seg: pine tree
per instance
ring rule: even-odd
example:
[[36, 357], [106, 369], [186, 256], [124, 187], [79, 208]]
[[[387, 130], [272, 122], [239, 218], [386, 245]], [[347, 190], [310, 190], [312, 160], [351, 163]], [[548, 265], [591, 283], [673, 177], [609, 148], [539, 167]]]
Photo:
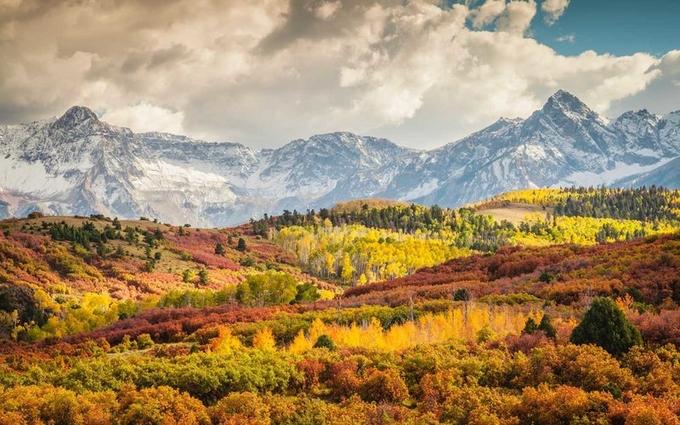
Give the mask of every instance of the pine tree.
[[237, 245], [237, 250], [243, 252], [247, 250], [247, 247], [245, 239], [239, 237]]
[[325, 335], [320, 335], [317, 339], [313, 347], [316, 348], [325, 348], [331, 351], [334, 351], [336, 347], [334, 342], [333, 341], [330, 336], [323, 334]]
[[535, 321], [532, 317], [530, 317], [525, 321], [525, 326], [522, 332], [524, 334], [531, 334], [535, 333], [538, 329], [538, 326]]
[[581, 322], [574, 330], [571, 336], [571, 341], [576, 344], [595, 344], [603, 348], [610, 353], [614, 355], [619, 355], [625, 353], [633, 346], [642, 344], [642, 340], [640, 332], [629, 322], [624, 313], [612, 300], [608, 298], [601, 297], [595, 299]]
[[455, 301], [464, 301], [466, 302], [471, 300], [472, 299], [472, 295], [468, 289], [466, 288], [459, 288], [454, 292], [453, 299]]
[[537, 328], [537, 330], [544, 332], [547, 337], [551, 338], [555, 338], [557, 333], [555, 327], [554, 327], [550, 318], [547, 314], [544, 314]]
[[209, 282], [209, 278], [207, 270], [205, 268], [201, 268], [198, 273], [199, 283], [202, 285], [207, 285]]

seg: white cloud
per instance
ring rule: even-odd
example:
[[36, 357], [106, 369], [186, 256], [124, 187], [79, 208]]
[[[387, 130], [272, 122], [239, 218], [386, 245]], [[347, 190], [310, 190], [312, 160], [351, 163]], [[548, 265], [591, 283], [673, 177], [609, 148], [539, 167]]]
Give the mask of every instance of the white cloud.
[[644, 89], [637, 92], [631, 96], [622, 97], [612, 103], [608, 111], [612, 115], [616, 115], [626, 111], [631, 110], [646, 108], [656, 113], [664, 114], [673, 111], [680, 110], [680, 50], [675, 50], [669, 52], [654, 64], [647, 72], [657, 75]]
[[134, 105], [118, 109], [107, 111], [102, 115], [101, 119], [115, 125], [127, 127], [136, 132], [146, 132], [157, 131], [178, 134], [182, 134], [184, 131], [183, 125], [184, 115], [182, 112], [174, 112], [165, 108], [145, 103], [141, 103]]
[[524, 34], [529, 27], [536, 13], [536, 3], [532, 0], [512, 0], [507, 4], [504, 12], [498, 20], [497, 26], [498, 30], [508, 32], [519, 34]]
[[575, 35], [573, 34], [565, 34], [567, 35], [563, 35], [556, 38], [556, 41], [560, 42], [569, 43], [574, 43], [576, 39]]
[[329, 1], [323, 3], [315, 9], [315, 13], [320, 19], [326, 20], [333, 16], [342, 5], [340, 1], [336, 0], [337, 1]]
[[[538, 6], [532, 1], [510, 1], [498, 15], [498, 9], [480, 14], [489, 1], [472, 10], [462, 5], [442, 9], [429, 0], [339, 0], [335, 2], [262, 0], [245, 2], [206, 0], [163, 2], [164, 8], [155, 7], [153, 1], [84, 2], [74, 5], [56, 1], [48, 6], [38, 0], [26, 0], [8, 12], [0, 9], [0, 33], [14, 37], [0, 45], [0, 121], [11, 123], [57, 115], [73, 104], [84, 104], [106, 113], [103, 119], [139, 130], [173, 131], [209, 139], [238, 141], [254, 146], [277, 146], [292, 139], [326, 131], [345, 130], [386, 137], [413, 147], [432, 147], [455, 140], [503, 116], [527, 116], [558, 88], [568, 89], [601, 112], [610, 113], [632, 98], [652, 109], [677, 102], [678, 92], [670, 81], [679, 81], [680, 61], [670, 54], [660, 59], [647, 54], [618, 57], [590, 52], [567, 57], [525, 35]], [[496, 22], [497, 30], [470, 30], [464, 23], [474, 22]], [[642, 95], [669, 80], [653, 97]]]
[[569, 5], [570, 0], [544, 0], [541, 6], [541, 9], [545, 15], [544, 20], [550, 25], [554, 24], [564, 13]]
[[505, 10], [506, 3], [505, 0], [486, 0], [481, 6], [471, 11], [471, 20], [475, 28], [481, 28], [494, 22]]

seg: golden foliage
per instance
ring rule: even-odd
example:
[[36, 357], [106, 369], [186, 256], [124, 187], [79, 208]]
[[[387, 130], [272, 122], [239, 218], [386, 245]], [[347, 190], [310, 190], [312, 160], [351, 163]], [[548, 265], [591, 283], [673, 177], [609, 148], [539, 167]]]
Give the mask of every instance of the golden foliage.
[[301, 331], [288, 348], [289, 352], [299, 353], [311, 349], [319, 336], [324, 335], [330, 336], [334, 343], [341, 347], [359, 347], [382, 351], [400, 351], [418, 345], [435, 344], [453, 340], [474, 340], [482, 335], [486, 338], [499, 338], [509, 335], [520, 334], [528, 318], [532, 317], [538, 322], [542, 316], [539, 312], [525, 313], [517, 309], [476, 304], [469, 304], [443, 313], [435, 314], [425, 314], [416, 320], [394, 325], [385, 330], [376, 318], [367, 323], [361, 324], [355, 323], [349, 326], [323, 323], [320, 319], [316, 319], [306, 334]]
[[253, 340], [253, 347], [261, 350], [270, 351], [276, 349], [276, 342], [274, 336], [269, 328], [262, 328], [254, 335]]

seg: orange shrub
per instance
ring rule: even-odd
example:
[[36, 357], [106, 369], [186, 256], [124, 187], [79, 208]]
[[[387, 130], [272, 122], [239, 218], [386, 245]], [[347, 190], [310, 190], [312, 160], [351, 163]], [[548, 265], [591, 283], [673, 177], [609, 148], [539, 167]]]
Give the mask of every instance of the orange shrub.
[[408, 390], [405, 383], [397, 371], [393, 369], [387, 369], [383, 371], [374, 369], [368, 372], [368, 375], [361, 384], [359, 389], [359, 393], [363, 399], [367, 401], [393, 403], [399, 403], [404, 401], [408, 396]]
[[258, 395], [248, 392], [241, 393], [232, 393], [218, 401], [209, 411], [214, 424], [225, 425], [270, 425], [269, 412], [269, 408]]

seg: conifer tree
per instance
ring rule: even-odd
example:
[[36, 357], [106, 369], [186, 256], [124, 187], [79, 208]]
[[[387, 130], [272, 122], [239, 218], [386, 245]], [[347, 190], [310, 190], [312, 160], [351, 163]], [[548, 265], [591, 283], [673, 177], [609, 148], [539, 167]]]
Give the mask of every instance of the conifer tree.
[[537, 330], [543, 331], [547, 337], [551, 338], [555, 338], [557, 333], [555, 327], [554, 327], [550, 318], [547, 314], [544, 314], [537, 328]]
[[530, 317], [525, 321], [525, 326], [522, 332], [524, 334], [531, 334], [535, 333], [538, 329], [538, 326], [535, 321], [532, 317]]
[[571, 341], [576, 344], [595, 344], [603, 348], [610, 353], [614, 355], [619, 355], [625, 353], [633, 346], [642, 344], [642, 340], [640, 332], [629, 322], [624, 313], [612, 300], [608, 298], [601, 297], [595, 299], [581, 322], [574, 330], [571, 336]]

